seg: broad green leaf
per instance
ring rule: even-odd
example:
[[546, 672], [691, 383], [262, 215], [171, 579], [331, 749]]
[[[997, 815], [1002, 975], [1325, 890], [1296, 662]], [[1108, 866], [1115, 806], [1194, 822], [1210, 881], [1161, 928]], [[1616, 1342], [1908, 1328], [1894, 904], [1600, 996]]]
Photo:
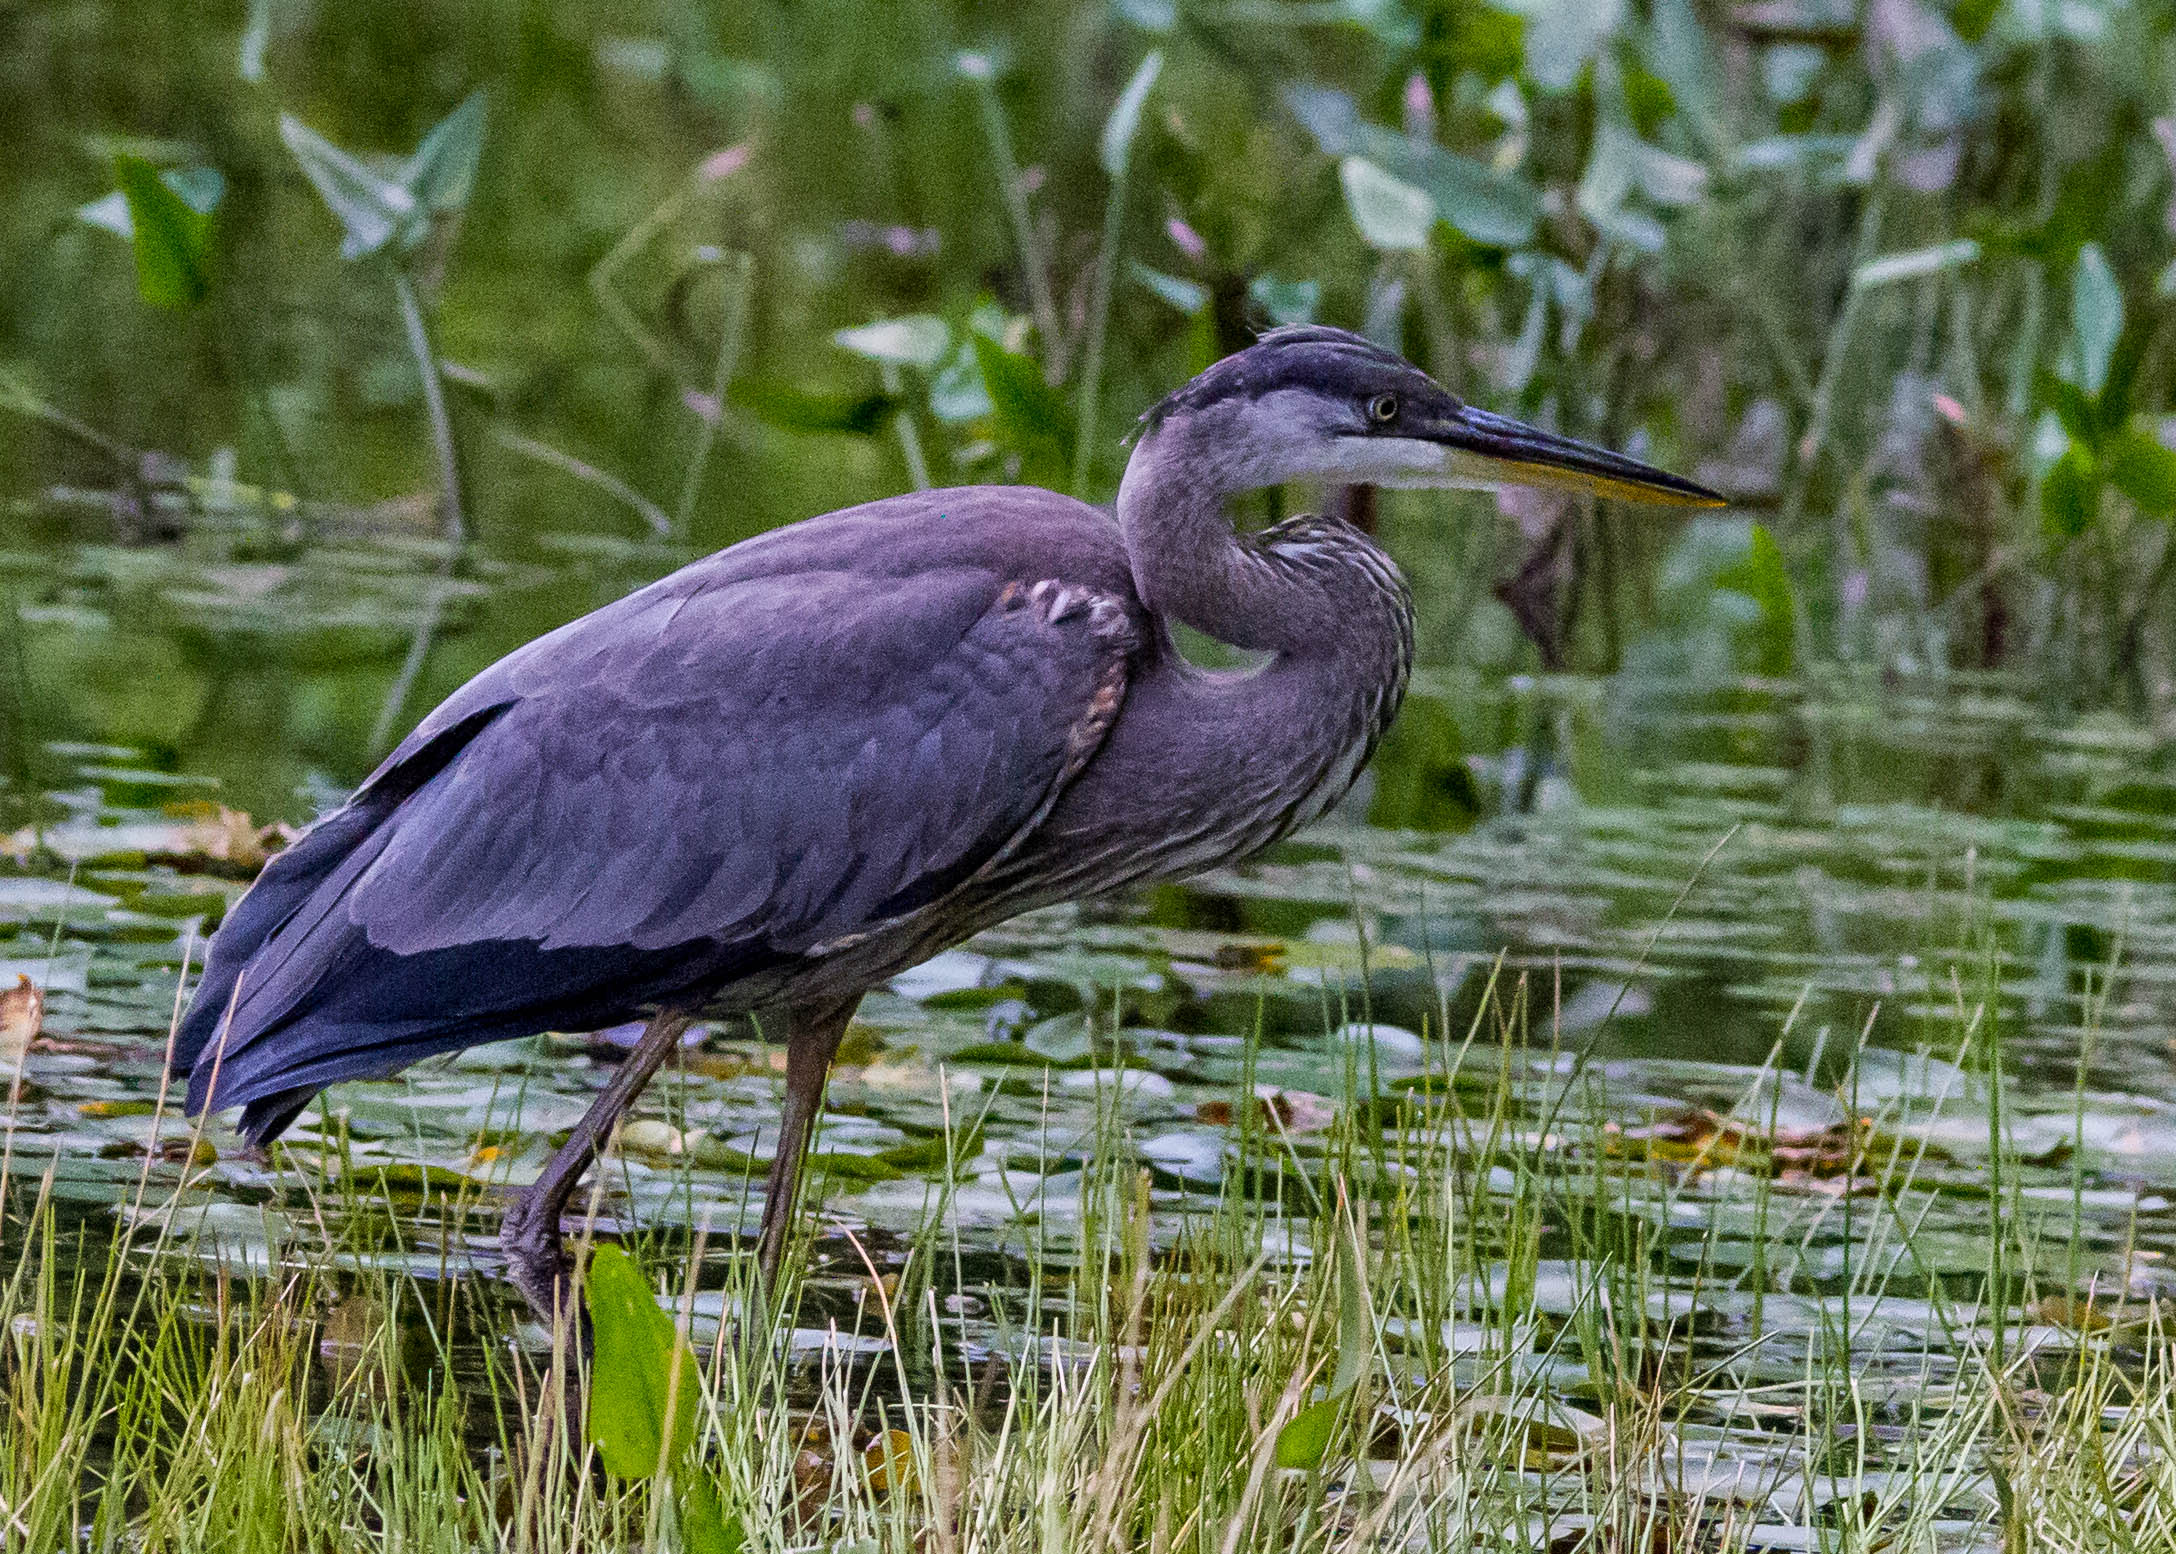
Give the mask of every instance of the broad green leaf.
[[1575, 85], [1588, 63], [1619, 26], [1624, 12], [1623, 0], [1519, 0], [1509, 8], [1526, 16], [1526, 72], [1536, 84], [1550, 91], [1566, 91]]
[[1320, 283], [1312, 279], [1287, 281], [1265, 273], [1253, 277], [1248, 286], [1248, 298], [1262, 309], [1276, 325], [1313, 322], [1320, 299]]
[[991, 406], [991, 421], [1000, 444], [1021, 457], [1023, 478], [1037, 483], [1062, 479], [1070, 467], [1074, 421], [1062, 396], [1045, 381], [1041, 368], [1031, 357], [1011, 352], [978, 329], [971, 333], [972, 348]]
[[726, 1515], [713, 1483], [705, 1475], [690, 1471], [675, 1475], [676, 1507], [679, 1516], [681, 1543], [687, 1554], [740, 1554], [746, 1543], [745, 1529], [739, 1517]]
[[832, 337], [836, 346], [873, 361], [932, 371], [943, 361], [951, 334], [944, 320], [931, 314], [912, 314], [836, 331]]
[[728, 388], [726, 400], [771, 425], [799, 432], [842, 432], [858, 435], [873, 435], [887, 426], [899, 403], [895, 397], [881, 392], [864, 394], [821, 392], [779, 379], [736, 377]]
[[2098, 395], [2105, 384], [2118, 339], [2123, 332], [2124, 306], [2120, 288], [2099, 245], [2089, 242], [2080, 249], [2072, 278], [2072, 319], [2079, 384], [2090, 394]]
[[1747, 550], [1741, 559], [1716, 571], [1716, 585], [1748, 597], [1759, 607], [1753, 629], [1757, 632], [1756, 671], [1764, 676], [1779, 677], [1788, 675], [1794, 667], [1796, 635], [1796, 599], [1780, 549], [1769, 529], [1755, 522], [1749, 529]]
[[1521, 178], [1422, 140], [1417, 140], [1365, 121], [1348, 95], [1334, 89], [1301, 85], [1286, 89], [1285, 103], [1325, 153], [1336, 157], [1363, 156], [1397, 178], [1425, 192], [1434, 203], [1437, 213], [1470, 241], [1492, 247], [1515, 248], [1531, 240], [1539, 220], [1539, 193]]
[[1155, 270], [1136, 261], [1128, 261], [1128, 273], [1140, 285], [1183, 314], [1190, 316], [1198, 313], [1208, 305], [1209, 289], [1192, 280]]
[[2143, 427], [2133, 425], [2118, 432], [2103, 449], [2101, 463], [2107, 482], [2131, 500], [2142, 513], [2158, 518], [2176, 517], [2176, 452], [2162, 443]]
[[352, 261], [383, 249], [415, 209], [415, 198], [400, 180], [385, 177], [289, 115], [280, 116], [280, 135], [306, 176], [343, 228], [342, 257]]
[[1104, 171], [1113, 180], [1122, 180], [1125, 176], [1146, 103], [1163, 65], [1163, 54], [1153, 50], [1144, 58], [1121, 95], [1103, 128], [1099, 148], [1100, 161]]
[[1882, 256], [1857, 267], [1852, 273], [1851, 283], [1854, 287], [1869, 288], [1929, 275], [1974, 262], [1980, 255], [1979, 244], [1968, 239]]
[[[2063, 432], [2072, 440], [2088, 446], [2097, 443], [2101, 435], [2099, 408], [2078, 386], [2043, 370], [2035, 378], [2035, 392], [2040, 402], [2053, 412]], [[2055, 449], [2050, 456], [2059, 457], [2062, 449]]]
[[1425, 191], [1401, 180], [1363, 156], [1348, 156], [1340, 163], [1340, 179], [1349, 212], [1364, 241], [1382, 251], [1417, 251], [1426, 249], [1436, 216], [1435, 203]]
[[[427, 133], [409, 159], [401, 182], [411, 197], [418, 218], [450, 213], [464, 208], [472, 194], [484, 138], [488, 106], [486, 95], [481, 90], [470, 95]], [[411, 219], [403, 233], [403, 244], [412, 246], [428, 234], [427, 220]]]
[[2040, 502], [2043, 529], [2051, 538], [2072, 539], [2090, 527], [2097, 514], [2101, 478], [2092, 454], [2082, 446], [2075, 444], [2047, 470], [2041, 481]]
[[126, 203], [140, 296], [154, 306], [184, 309], [201, 302], [209, 290], [213, 213], [224, 191], [224, 182], [213, 169], [196, 170], [188, 177], [165, 175], [140, 158], [124, 156], [117, 160], [117, 178]]
[[697, 1362], [632, 1259], [617, 1246], [601, 1245], [593, 1251], [584, 1282], [584, 1295], [592, 1327], [594, 1344], [585, 1427], [606, 1469], [619, 1478], [641, 1479], [678, 1466], [695, 1439], [701, 1397]]
[[1276, 1466], [1289, 1469], [1312, 1469], [1320, 1466], [1328, 1452], [1343, 1403], [1342, 1397], [1330, 1396], [1307, 1405], [1279, 1430], [1274, 1451]]
[[1076, 1012], [1051, 1016], [1030, 1026], [1021, 1039], [1026, 1050], [1057, 1064], [1080, 1063], [1093, 1057], [1093, 1041], [1085, 1017]]

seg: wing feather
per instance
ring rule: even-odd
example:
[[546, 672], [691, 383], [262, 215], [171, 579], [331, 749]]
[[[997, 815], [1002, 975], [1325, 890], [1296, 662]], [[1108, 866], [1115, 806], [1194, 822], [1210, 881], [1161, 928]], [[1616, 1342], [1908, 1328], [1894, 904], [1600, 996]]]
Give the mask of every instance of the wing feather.
[[[259, 1100], [283, 1123], [301, 1089], [356, 1072], [388, 1072], [424, 1052], [536, 1029], [686, 994], [687, 984], [849, 941], [938, 899], [1018, 843], [1076, 771], [1114, 714], [1136, 625], [1118, 604], [1083, 611], [1079, 590], [1009, 581], [988, 568], [950, 566], [895, 576], [818, 572], [723, 579], [711, 588], [637, 595], [504, 660], [434, 713], [409, 743], [420, 750], [458, 724], [468, 735], [438, 769], [404, 791], [400, 754], [294, 850], [305, 857], [320, 834], [343, 838], [343, 856], [289, 879], [281, 923], [242, 945], [216, 1100], [204, 1064], [192, 1078], [191, 1107]], [[261, 919], [250, 903], [277, 880], [271, 870], [235, 915]], [[213, 963], [234, 963], [221, 935]]]

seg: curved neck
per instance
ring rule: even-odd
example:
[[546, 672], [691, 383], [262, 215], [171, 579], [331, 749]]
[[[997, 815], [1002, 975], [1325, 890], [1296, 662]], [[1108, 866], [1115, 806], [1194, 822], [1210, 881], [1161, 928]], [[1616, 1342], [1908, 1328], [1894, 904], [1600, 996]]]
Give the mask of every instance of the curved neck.
[[1265, 484], [1255, 472], [1235, 467], [1213, 447], [1174, 428], [1149, 432], [1135, 448], [1120, 487], [1116, 507], [1138, 594], [1144, 604], [1222, 642], [1245, 649], [1303, 654], [1321, 647], [1355, 604], [1333, 574], [1292, 564], [1274, 552], [1239, 539], [1224, 509], [1227, 497]]

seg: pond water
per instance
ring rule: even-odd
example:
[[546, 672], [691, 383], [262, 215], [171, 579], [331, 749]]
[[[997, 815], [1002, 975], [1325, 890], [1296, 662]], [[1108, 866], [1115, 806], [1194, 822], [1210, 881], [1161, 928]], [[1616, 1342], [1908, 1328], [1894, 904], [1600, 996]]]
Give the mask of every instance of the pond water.
[[[865, 1268], [896, 1269], [934, 1223], [957, 1355], [1062, 1361], [1062, 1335], [1023, 1336], [1014, 1295], [1082, 1256], [1095, 1155], [1116, 1146], [1148, 1170], [1158, 1248], [1242, 1201], [1277, 1260], [1306, 1259], [1314, 1210], [1297, 1179], [1320, 1170], [1343, 1125], [1368, 1118], [1419, 1151], [1419, 1177], [1485, 1156], [1475, 1131], [1427, 1104], [1494, 1085], [1542, 1154], [1640, 1161], [1597, 1224], [1546, 1226], [1531, 1249], [1529, 1366], [1577, 1417], [1593, 1377], [1552, 1345], [1597, 1285], [1596, 1244], [1639, 1247], [1639, 1299], [1668, 1351], [1702, 1367], [1679, 1470], [1724, 1494], [1806, 1495], [1809, 1443], [1763, 1397], [1799, 1377], [1842, 1301], [1862, 1399], [1901, 1410], [1990, 1341], [1987, 1291], [2014, 1304], [2023, 1283], [1991, 1284], [1990, 1224], [2039, 1254], [2034, 1286], [2096, 1299], [2176, 1289], [2176, 1132], [2169, 1017], [2176, 980], [2176, 789], [2157, 734], [2106, 716], [2057, 721], [2000, 681], [1503, 678], [1425, 670], [1373, 773], [1328, 819], [1247, 867], [1007, 923], [870, 995], [833, 1081], [817, 1142], [822, 1216], [794, 1345], [833, 1364], [876, 1366], [889, 1349], [867, 1308]], [[181, 975], [274, 836], [353, 782], [419, 626], [440, 603], [410, 721], [444, 679], [674, 563], [660, 548], [544, 542], [441, 581], [433, 545], [359, 534], [310, 546], [53, 544], [17, 553], [19, 661], [30, 666], [0, 874], [0, 982], [25, 974], [46, 990], [44, 1033], [22, 1053], [7, 1148], [16, 1193], [46, 1192], [67, 1224], [129, 1235], [140, 1256], [244, 1272], [373, 1265], [511, 1314], [494, 1247], [497, 1193], [532, 1176], [608, 1075], [629, 1032], [551, 1036], [481, 1049], [328, 1094], [267, 1158], [162, 1107], [161, 1057]], [[778, 1108], [783, 1058], [751, 1027], [705, 1029], [645, 1098], [602, 1173], [601, 1227], [710, 1249], [694, 1304], [698, 1338], [717, 1333], [731, 1240], [752, 1233]], [[2072, 1309], [2049, 1296], [2017, 1332], [2058, 1356], [2078, 1340]], [[1451, 1305], [1477, 1317], [1503, 1298], [1505, 1271], [1483, 1258]], [[1489, 1341], [1447, 1322], [1443, 1350], [1480, 1378]], [[1509, 1201], [1522, 1186], [1500, 1162], [1467, 1186]], [[1960, 1517], [1984, 1510], [1978, 1481], [1957, 1490]], [[1266, 1095], [1254, 1119], [1233, 1103], [1251, 1083]]]
[[[2093, 716], [2056, 724], [2002, 682], [1965, 679], [1883, 684], [1838, 671], [1816, 682], [1512, 679], [1424, 671], [1375, 771], [1331, 818], [1243, 869], [1016, 921], [901, 977], [866, 1001], [818, 1140], [834, 1220], [905, 1237], [925, 1217], [947, 1130], [980, 1135], [948, 1207], [966, 1243], [991, 1252], [1062, 1243], [1083, 1140], [1113, 1103], [1173, 1209], [1235, 1188], [1229, 1102], [1243, 1077], [1289, 1093], [1301, 1145], [1341, 1109], [1443, 1066], [1462, 1043], [1498, 1039], [1483, 993], [1526, 984], [1522, 1040], [1537, 1097], [1577, 1067], [1577, 1110], [1638, 1130], [1670, 1117], [1733, 1115], [1807, 1137], [1869, 1115], [1939, 1143], [1934, 1174], [1984, 1169], [1990, 1053], [1999, 1046], [2012, 1148], [2070, 1202], [2082, 1166], [2094, 1243], [2109, 1253], [2166, 1215], [2176, 1172], [2169, 1009], [2176, 973], [2176, 791], [2152, 731]], [[45, 1037], [26, 1054], [12, 1143], [21, 1170], [51, 1162], [59, 1199], [109, 1206], [137, 1183], [180, 969], [248, 877], [261, 823], [301, 820], [354, 779], [415, 625], [441, 601], [425, 687], [672, 564], [657, 548], [543, 543], [441, 582], [432, 545], [361, 537], [260, 553], [197, 538], [181, 546], [70, 545], [12, 559], [46, 579], [16, 633], [36, 694], [13, 709], [28, 746], [12, 789], [0, 967], [46, 988]], [[610, 1069], [611, 1037], [565, 1036], [484, 1048], [383, 1083], [339, 1087], [267, 1163], [215, 1125], [188, 1194], [264, 1257], [322, 1229], [282, 1208], [300, 1181], [344, 1173], [426, 1192], [484, 1191], [531, 1174]], [[648, 1098], [610, 1174], [612, 1216], [728, 1232], [754, 1214], [745, 1168], [768, 1157], [780, 1061], [752, 1029], [717, 1029]], [[1983, 1207], [1959, 1198], [1960, 1257], [1975, 1270]], [[466, 1241], [415, 1255], [458, 1272], [491, 1262]], [[159, 1147], [185, 1156], [189, 1121], [159, 1120]], [[1806, 1278], [1842, 1253], [1819, 1239], [1804, 1249]], [[39, 724], [63, 684], [66, 739]]]

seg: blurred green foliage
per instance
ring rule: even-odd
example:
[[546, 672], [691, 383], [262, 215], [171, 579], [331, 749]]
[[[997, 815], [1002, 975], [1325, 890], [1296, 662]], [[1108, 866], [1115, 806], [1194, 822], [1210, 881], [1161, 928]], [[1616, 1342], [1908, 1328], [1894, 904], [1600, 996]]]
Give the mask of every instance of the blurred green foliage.
[[[919, 483], [1033, 479], [1108, 500], [1124, 467], [1123, 429], [1158, 396], [1268, 323], [1313, 317], [1365, 329], [1474, 399], [1678, 467], [1735, 495], [1738, 514], [1691, 528], [1548, 501], [1442, 516], [1443, 498], [1385, 495], [1384, 525], [1419, 586], [1427, 657], [1508, 670], [1540, 661], [1601, 670], [1660, 663], [1769, 674], [1852, 660], [1901, 672], [2003, 668], [2074, 698], [2175, 709], [2176, 313], [2176, 0], [1033, 0], [1000, 8], [935, 0], [643, 0], [623, 7], [267, 0], [185, 12], [89, 0], [0, 3], [0, 134], [14, 147], [0, 204], [0, 404], [40, 406], [203, 479], [222, 455], [241, 482], [292, 502], [362, 506], [450, 484], [423, 400], [441, 376], [477, 541], [493, 557], [670, 531], [679, 550], [628, 561], [640, 573], [768, 526]], [[0, 414], [0, 486], [28, 543], [97, 538], [34, 499], [49, 488], [112, 485], [112, 461], [47, 415]], [[565, 593], [425, 667], [426, 691], [591, 599]], [[381, 271], [340, 261], [383, 250], [414, 285], [439, 366], [421, 373]], [[1691, 644], [1721, 616], [1687, 608], [1671, 580], [1697, 574], [1760, 622]], [[1487, 580], [1521, 574], [1516, 628]], [[1264, 517], [1322, 494], [1272, 494]], [[131, 231], [134, 262], [93, 221]]]

